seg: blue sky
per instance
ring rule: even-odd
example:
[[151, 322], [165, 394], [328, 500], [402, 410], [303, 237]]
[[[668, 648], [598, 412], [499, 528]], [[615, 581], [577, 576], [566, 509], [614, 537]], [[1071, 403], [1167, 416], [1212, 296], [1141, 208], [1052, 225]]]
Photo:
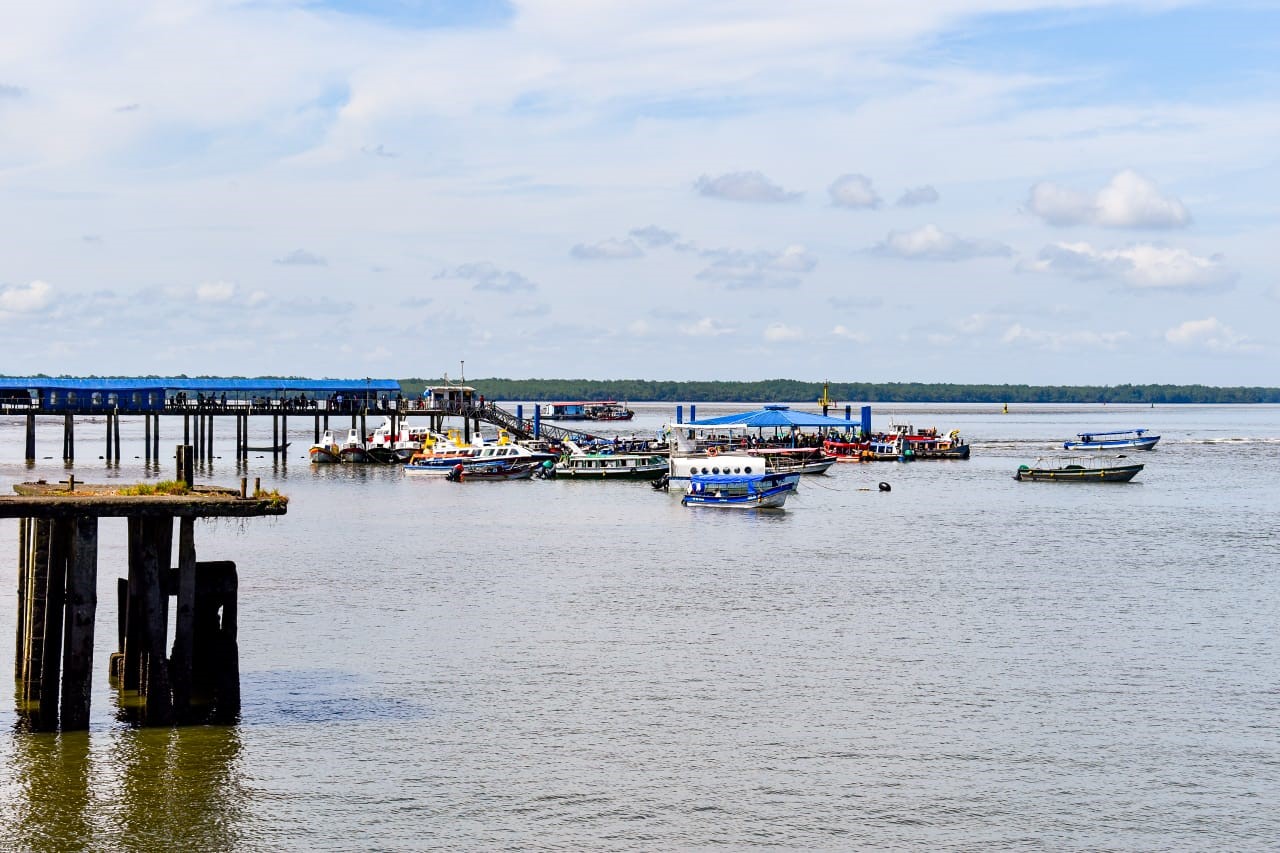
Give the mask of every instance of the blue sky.
[[8, 342], [0, 372], [430, 376], [466, 360], [471, 376], [697, 379], [800, 379], [1060, 383], [1189, 382], [1274, 385], [1280, 292], [1272, 248], [1279, 238], [1280, 6], [1258, 3], [982, 0], [967, 2], [648, 2], [337, 0], [144, 2], [122, 9], [64, 0], [14, 11], [0, 39], [0, 329]]

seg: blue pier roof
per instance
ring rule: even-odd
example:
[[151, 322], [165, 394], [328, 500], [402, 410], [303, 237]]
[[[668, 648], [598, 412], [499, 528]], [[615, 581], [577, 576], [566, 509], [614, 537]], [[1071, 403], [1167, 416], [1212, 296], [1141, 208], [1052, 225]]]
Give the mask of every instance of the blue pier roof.
[[351, 392], [396, 393], [401, 390], [397, 379], [340, 379], [181, 377], [0, 377], [0, 390], [43, 389], [119, 392], [158, 389], [178, 391], [214, 393], [257, 393], [278, 392], [324, 394], [336, 392]]

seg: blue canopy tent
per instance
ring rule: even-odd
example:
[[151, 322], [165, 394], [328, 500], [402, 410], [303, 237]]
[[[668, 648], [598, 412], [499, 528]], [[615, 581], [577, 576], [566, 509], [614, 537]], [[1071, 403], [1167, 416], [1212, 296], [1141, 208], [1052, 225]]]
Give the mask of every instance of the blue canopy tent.
[[770, 405], [758, 410], [712, 418], [691, 421], [684, 425], [690, 427], [723, 427], [731, 429], [770, 428], [777, 430], [784, 428], [791, 430], [793, 442], [795, 432], [805, 427], [836, 428], [849, 431], [855, 427], [855, 422], [850, 420], [791, 410], [789, 406], [781, 405]]

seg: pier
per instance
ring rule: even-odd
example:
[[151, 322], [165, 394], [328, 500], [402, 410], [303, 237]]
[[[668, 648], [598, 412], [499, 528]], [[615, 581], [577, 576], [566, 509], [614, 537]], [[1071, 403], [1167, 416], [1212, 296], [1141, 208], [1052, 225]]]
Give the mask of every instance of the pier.
[[[196, 463], [214, 459], [215, 435], [234, 436], [233, 458], [246, 460], [250, 452], [270, 452], [277, 461], [285, 455], [290, 417], [311, 420], [316, 444], [323, 431], [347, 422], [367, 439], [370, 418], [389, 417], [394, 434], [404, 422], [426, 417], [435, 432], [442, 432], [445, 418], [460, 418], [465, 441], [485, 423], [507, 430], [516, 439], [578, 440], [598, 438], [589, 432], [543, 423], [535, 405], [533, 419], [524, 419], [521, 405], [515, 413], [486, 401], [467, 386], [442, 386], [424, 398], [403, 398], [398, 381], [387, 379], [266, 380], [161, 378], [0, 378], [0, 415], [25, 416], [24, 458], [29, 464], [37, 461], [36, 420], [53, 418], [62, 420], [62, 460], [73, 463], [76, 457], [76, 418], [92, 417], [104, 426], [102, 457], [109, 463], [120, 462], [120, 418], [142, 418], [145, 462], [160, 464], [161, 422], [176, 435], [180, 427], [182, 444], [192, 447]], [[249, 427], [251, 418], [270, 418], [273, 438], [267, 447], [250, 446]]]
[[[198, 518], [246, 518], [285, 515], [288, 501], [275, 494], [251, 493], [243, 479], [238, 490], [194, 485], [190, 481], [193, 447], [178, 447], [179, 483], [173, 494], [134, 494], [155, 489], [77, 483], [74, 475], [56, 485], [41, 481], [13, 486], [17, 495], [0, 496], [0, 518], [18, 519], [18, 606], [14, 669], [16, 708], [23, 727], [36, 731], [72, 730], [88, 728], [97, 609], [99, 520], [123, 518], [128, 530], [127, 577], [118, 579], [117, 650], [112, 656], [109, 676], [122, 695], [122, 707], [136, 707], [142, 725], [156, 726], [237, 719], [240, 707], [237, 632], [237, 569], [233, 561], [198, 561], [193, 526]], [[175, 609], [175, 631], [170, 648], [168, 633], [171, 598]], [[175, 521], [177, 530], [177, 561], [173, 560]]]

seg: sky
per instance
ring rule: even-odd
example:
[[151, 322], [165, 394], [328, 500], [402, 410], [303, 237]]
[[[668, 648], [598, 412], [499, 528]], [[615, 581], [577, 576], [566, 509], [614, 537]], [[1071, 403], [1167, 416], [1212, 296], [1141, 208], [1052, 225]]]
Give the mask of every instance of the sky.
[[1280, 2], [1147, 0], [789, 0], [645, 0], [139, 0], [117, 3], [53, 0], [7, 9], [0, 53], [0, 374], [141, 374], [423, 377], [466, 377], [1002, 383], [1280, 385]]

